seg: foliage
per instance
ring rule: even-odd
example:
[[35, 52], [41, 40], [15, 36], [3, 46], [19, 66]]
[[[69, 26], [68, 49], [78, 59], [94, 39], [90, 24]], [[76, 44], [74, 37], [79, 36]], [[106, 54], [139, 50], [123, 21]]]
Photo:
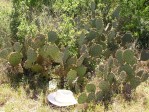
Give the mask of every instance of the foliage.
[[149, 8], [149, 2], [145, 0], [140, 0], [136, 1], [132, 0], [122, 0], [124, 1], [120, 2], [122, 7], [121, 12], [122, 17], [121, 17], [123, 24], [122, 28], [126, 31], [126, 30], [128, 31], [132, 31], [134, 34], [136, 38], [137, 36], [138, 40], [137, 45], [139, 48], [143, 48], [147, 49], [149, 46], [148, 42], [149, 40], [148, 35], [149, 27], [148, 29], [149, 12], [148, 14]]
[[[96, 103], [100, 101], [107, 102], [115, 94], [123, 94], [127, 100], [129, 99], [132, 91], [142, 82], [146, 81], [149, 74], [143, 70], [138, 70], [138, 58], [136, 53], [132, 46], [136, 36], [139, 36], [140, 39], [143, 34], [148, 38], [148, 26], [143, 24], [144, 28], [140, 30], [142, 26], [141, 19], [144, 23], [148, 19], [144, 18], [140, 18], [145, 16], [142, 12], [146, 13], [147, 8], [141, 5], [145, 1], [141, 0], [139, 5], [137, 2], [122, 0], [124, 1], [114, 0], [96, 0], [88, 1], [80, 0], [76, 1], [68, 0], [58, 0], [54, 2], [46, 0], [31, 0], [27, 1], [19, 0], [13, 0], [13, 11], [12, 11], [10, 28], [12, 41], [10, 45], [0, 50], [0, 57], [6, 59], [11, 66], [13, 71], [18, 71], [14, 74], [22, 74], [36, 82], [36, 80], [31, 76], [36, 76], [37, 74], [46, 79], [50, 80], [56, 77], [60, 80], [59, 84], [60, 88], [68, 88], [77, 93], [82, 93], [78, 99], [79, 103], [89, 103], [91, 102]], [[146, 61], [148, 54], [142, 51], [140, 59]], [[100, 81], [95, 84], [90, 81], [96, 77]], [[132, 9], [130, 11], [126, 11], [128, 4], [128, 9]], [[126, 20], [130, 17], [130, 23]], [[140, 10], [136, 9], [139, 7], [143, 8]], [[149, 46], [145, 44], [144, 48]], [[52, 21], [53, 18], [57, 21]], [[134, 7], [133, 4], [137, 4]], [[123, 14], [129, 15], [129, 17]], [[133, 16], [133, 11], [135, 11]]]

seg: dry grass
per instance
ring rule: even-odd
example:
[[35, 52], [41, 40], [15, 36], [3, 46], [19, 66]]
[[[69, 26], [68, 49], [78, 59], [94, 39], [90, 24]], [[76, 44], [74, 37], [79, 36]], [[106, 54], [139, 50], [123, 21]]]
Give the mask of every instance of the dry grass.
[[[86, 109], [87, 108], [86, 112], [103, 112], [105, 111], [103, 106], [99, 104], [97, 105], [90, 104], [88, 105], [78, 105], [74, 107], [60, 108], [57, 107], [47, 103], [43, 103], [46, 98], [46, 96], [44, 96], [41, 92], [38, 96], [37, 94], [38, 99], [32, 99], [28, 97], [26, 92], [23, 87], [20, 86], [17, 90], [14, 89], [9, 86], [9, 84], [1, 84], [0, 87], [0, 111], [11, 112], [73, 112], [80, 112]], [[133, 95], [134, 96], [132, 101], [130, 102], [125, 101], [122, 96], [118, 95], [117, 96], [113, 98], [111, 105], [109, 106], [109, 110], [106, 111], [109, 112], [149, 112], [149, 81], [145, 83], [143, 83], [138, 87], [136, 91]], [[94, 109], [95, 107], [95, 111]]]

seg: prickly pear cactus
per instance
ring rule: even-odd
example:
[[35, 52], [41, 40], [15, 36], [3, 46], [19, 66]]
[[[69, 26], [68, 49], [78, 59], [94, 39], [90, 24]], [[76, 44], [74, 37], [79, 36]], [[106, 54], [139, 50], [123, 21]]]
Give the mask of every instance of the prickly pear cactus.
[[0, 50], [0, 58], [7, 59], [7, 57], [9, 54], [9, 50], [7, 48], [3, 48], [5, 49]]
[[9, 63], [13, 66], [17, 66], [20, 62], [21, 63], [22, 58], [22, 54], [21, 54], [17, 52], [14, 52], [10, 53], [10, 54], [8, 58]]
[[96, 102], [101, 101], [103, 99], [103, 95], [104, 95], [102, 91], [98, 91], [97, 93], [96, 91], [96, 97], [95, 95], [96, 99]]
[[54, 44], [49, 44], [47, 47], [47, 53], [55, 62], [59, 63], [63, 63], [63, 55], [60, 51], [58, 47]]
[[128, 49], [124, 51], [123, 54], [123, 60], [129, 64], [133, 64], [131, 65], [135, 64], [135, 60], [136, 60], [134, 56], [134, 52], [131, 50]]
[[101, 81], [99, 84], [99, 88], [104, 92], [108, 92], [110, 88], [110, 85], [108, 81]]
[[67, 79], [69, 83], [72, 83], [77, 77], [77, 72], [74, 70], [70, 70], [67, 74]]
[[78, 98], [78, 103], [81, 104], [86, 103], [88, 97], [87, 97], [86, 93], [82, 93]]
[[96, 92], [90, 92], [88, 95], [87, 99], [87, 103], [92, 102], [90, 101], [95, 101], [96, 98], [95, 93]]
[[115, 74], [113, 73], [109, 73], [107, 77], [107, 82], [108, 80], [111, 85], [114, 81], [115, 79]]
[[112, 15], [112, 18], [115, 19], [115, 18], [118, 19], [120, 11], [120, 6], [117, 6]]
[[86, 58], [85, 54], [82, 54], [77, 60], [77, 66], [81, 66], [82, 65], [85, 58]]
[[63, 54], [63, 63], [65, 64], [67, 60], [70, 56], [69, 49], [70, 48], [66, 47]]
[[79, 36], [77, 40], [77, 44], [79, 45], [80, 48], [86, 41], [85, 38], [86, 38], [85, 34], [82, 32]]
[[117, 80], [121, 83], [125, 82], [126, 81], [127, 73], [125, 71], [121, 71], [119, 75]]
[[71, 68], [72, 66], [72, 68], [76, 66], [77, 61], [77, 57], [75, 56], [69, 58], [68, 59], [65, 66], [68, 68]]
[[56, 32], [52, 31], [51, 30], [48, 34], [48, 41], [52, 43], [54, 43], [58, 40], [58, 36]]
[[141, 81], [139, 77], [135, 77], [130, 80], [130, 85], [132, 89], [134, 89], [138, 86], [140, 85]]
[[115, 56], [118, 61], [120, 62], [118, 63], [123, 63], [123, 51], [121, 50], [117, 50]]
[[97, 37], [98, 35], [98, 34], [95, 30], [91, 30], [87, 35], [86, 37], [87, 41], [91, 41]]
[[98, 44], [94, 44], [96, 45], [92, 45], [90, 49], [89, 54], [94, 57], [100, 57], [102, 53], [102, 46]]
[[88, 68], [83, 65], [82, 65], [78, 67], [77, 68], [76, 70], [79, 77], [83, 77], [85, 74], [87, 70], [87, 69]]
[[31, 68], [33, 64], [32, 63], [31, 61], [27, 60], [24, 62], [24, 67], [27, 69]]
[[35, 50], [33, 48], [29, 47], [27, 51], [27, 60], [28, 60], [33, 63], [34, 62], [37, 60], [37, 54]]
[[126, 64], [120, 67], [120, 71], [124, 71], [123, 70], [128, 74], [128, 77], [131, 77], [134, 73], [133, 69], [132, 68], [129, 64]]
[[149, 60], [149, 52], [144, 50], [141, 51], [140, 59], [141, 61], [145, 61]]
[[103, 34], [102, 33], [104, 29], [104, 24], [102, 18], [97, 18], [95, 21], [95, 25], [97, 30], [99, 34]]
[[116, 36], [116, 33], [113, 28], [108, 35], [108, 42], [112, 41]]
[[131, 43], [133, 39], [132, 34], [129, 32], [127, 32], [122, 38], [122, 45], [126, 45], [126, 43]]
[[35, 49], [36, 49], [41, 47], [45, 44], [46, 38], [43, 34], [37, 34], [33, 41], [32, 42], [31, 46]]
[[22, 46], [19, 42], [15, 42], [13, 46], [13, 48], [15, 51], [16, 52], [20, 52], [22, 48]]
[[95, 92], [96, 90], [96, 86], [93, 84], [87, 84], [86, 87], [86, 91], [89, 92]]
[[32, 66], [31, 69], [34, 73], [35, 72], [39, 73], [43, 71], [43, 67], [41, 65], [37, 64], [36, 64]]
[[113, 61], [114, 61], [112, 57], [110, 56], [108, 60], [108, 67], [111, 68], [112, 68], [112, 67], [114, 63]]

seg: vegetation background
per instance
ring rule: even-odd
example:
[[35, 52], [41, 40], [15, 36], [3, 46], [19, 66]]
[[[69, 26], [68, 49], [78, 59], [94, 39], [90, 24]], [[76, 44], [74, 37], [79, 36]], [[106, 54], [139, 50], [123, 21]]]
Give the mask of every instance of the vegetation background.
[[[149, 112], [149, 41], [149, 2], [145, 0], [66, 0], [0, 0], [0, 72], [0, 111], [13, 112], [29, 112], [27, 111], [52, 112], [70, 111], [79, 112], [105, 112], [103, 111], [112, 112]], [[46, 96], [51, 92], [59, 88], [63, 88], [72, 90], [78, 100], [79, 104], [74, 106], [66, 107], [62, 108], [54, 106], [47, 101]], [[50, 91], [49, 85], [49, 81], [56, 81], [58, 87]]]

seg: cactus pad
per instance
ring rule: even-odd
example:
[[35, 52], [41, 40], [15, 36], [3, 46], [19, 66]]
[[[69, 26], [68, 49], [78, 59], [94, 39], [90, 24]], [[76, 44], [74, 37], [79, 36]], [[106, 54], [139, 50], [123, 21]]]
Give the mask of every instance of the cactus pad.
[[91, 10], [94, 11], [95, 11], [96, 6], [95, 2], [92, 1], [91, 4]]
[[136, 64], [135, 63], [134, 60], [135, 62], [134, 56], [134, 52], [131, 50], [128, 49], [124, 51], [123, 54], [123, 60], [128, 63], [130, 64], [134, 64], [132, 63]]
[[78, 60], [77, 58], [77, 66], [81, 66], [85, 58], [84, 54], [80, 56]]
[[85, 42], [85, 34], [83, 33], [82, 32], [77, 40], [77, 44], [80, 46], [82, 46]]
[[87, 101], [88, 103], [92, 101], [95, 101], [95, 97], [96, 99], [95, 94], [94, 92], [90, 92], [88, 95]]
[[28, 69], [32, 67], [32, 62], [31, 62], [28, 60], [26, 60], [24, 64], [24, 66], [27, 70]]
[[37, 59], [37, 54], [33, 48], [29, 47], [27, 51], [27, 60], [29, 60], [31, 62], [35, 62]]
[[43, 71], [43, 67], [40, 65], [36, 64], [32, 66], [31, 69], [33, 71], [39, 73]]
[[96, 38], [98, 34], [95, 30], [91, 30], [87, 35], [86, 37], [87, 41], [91, 41]]
[[14, 52], [10, 53], [10, 54], [8, 58], [9, 63], [13, 66], [17, 66], [20, 62], [21, 64], [22, 56], [20, 53], [17, 52]]
[[55, 62], [59, 63], [63, 63], [63, 58], [62, 60], [63, 56], [63, 55], [60, 51], [58, 47], [54, 44], [49, 44], [47, 47], [47, 53]]
[[4, 48], [5, 49], [0, 50], [0, 58], [6, 59], [9, 53], [8, 49]]
[[111, 55], [108, 60], [108, 66], [110, 69], [113, 65], [113, 59]]
[[125, 45], [127, 43], [131, 43], [133, 39], [132, 34], [128, 32], [128, 33], [125, 34], [122, 38], [122, 45]]
[[13, 48], [15, 51], [16, 52], [20, 52], [22, 48], [22, 46], [19, 42], [15, 42], [13, 46]]
[[96, 90], [96, 86], [93, 84], [87, 84], [86, 87], [87, 92], [95, 92]]
[[139, 86], [139, 85], [141, 82], [140, 78], [136, 77], [135, 77], [131, 79], [130, 82], [131, 88], [134, 89], [138, 86]]
[[64, 51], [63, 58], [63, 63], [67, 63], [66, 62], [70, 55], [69, 50], [69, 48], [67, 46]]
[[44, 35], [42, 34], [37, 34], [34, 40], [33, 39], [32, 47], [36, 49], [43, 46], [45, 43], [45, 39], [46, 39]]
[[66, 63], [66, 65], [69, 69], [69, 67], [76, 66], [77, 58], [78, 57], [74, 56], [69, 58], [68, 59]]
[[125, 71], [121, 71], [119, 75], [118, 79], [120, 82], [124, 82], [126, 80], [127, 74]]
[[81, 104], [86, 103], [88, 97], [87, 97], [86, 93], [82, 93], [78, 98], [78, 103]]
[[77, 77], [77, 72], [74, 70], [70, 70], [67, 74], [67, 78], [68, 82], [72, 83]]
[[110, 83], [109, 85], [108, 81], [101, 81], [99, 84], [99, 88], [104, 92], [105, 92], [109, 91], [110, 87]]
[[132, 76], [134, 73], [134, 72], [131, 66], [127, 64], [125, 64], [125, 65], [120, 68], [120, 69], [125, 71], [128, 75], [128, 76]]
[[112, 15], [113, 20], [114, 19], [119, 17], [120, 10], [120, 6], [117, 6]]
[[109, 41], [113, 40], [116, 36], [116, 33], [113, 28], [108, 35], [108, 41]]
[[97, 92], [95, 98], [96, 96], [96, 101], [101, 101], [103, 98], [103, 92], [101, 91], [99, 91]]
[[52, 43], [56, 42], [58, 40], [58, 36], [56, 32], [52, 31], [51, 30], [48, 34], [48, 41]]
[[117, 50], [115, 56], [116, 58], [119, 62], [120, 63], [122, 64], [123, 62], [123, 51], [121, 50]]
[[99, 57], [102, 53], [102, 46], [98, 44], [94, 44], [96, 45], [91, 46], [89, 53], [91, 56], [95, 57]]
[[87, 70], [87, 67], [86, 67], [82, 65], [78, 67], [77, 68], [76, 70], [79, 77], [83, 77], [85, 74]]
[[115, 74], [113, 73], [109, 73], [107, 77], [107, 79], [111, 85], [113, 83], [115, 78]]
[[97, 20], [96, 18], [95, 24], [99, 34], [103, 34], [102, 33], [104, 29], [104, 24], [102, 18], [98, 18]]
[[141, 53], [140, 59], [141, 61], [145, 61], [149, 60], [149, 52], [148, 52], [144, 50], [142, 50]]

